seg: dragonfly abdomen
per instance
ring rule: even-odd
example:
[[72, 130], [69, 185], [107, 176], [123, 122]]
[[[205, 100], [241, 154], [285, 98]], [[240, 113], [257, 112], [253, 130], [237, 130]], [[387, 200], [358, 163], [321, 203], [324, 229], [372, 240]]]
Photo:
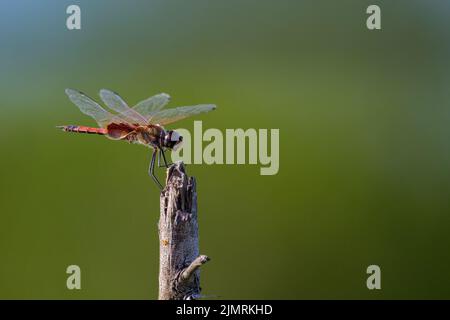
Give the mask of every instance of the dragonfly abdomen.
[[57, 127], [60, 128], [64, 131], [69, 132], [82, 133], [93, 134], [106, 135], [107, 133], [107, 129], [102, 128], [98, 128], [82, 126], [70, 125], [66, 125], [68, 126], [61, 126]]

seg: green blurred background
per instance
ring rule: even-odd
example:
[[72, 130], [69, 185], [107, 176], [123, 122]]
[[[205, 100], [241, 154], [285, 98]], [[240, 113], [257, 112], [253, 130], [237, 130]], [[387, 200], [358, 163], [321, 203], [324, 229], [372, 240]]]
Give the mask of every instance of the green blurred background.
[[[280, 172], [274, 176], [259, 176], [259, 165], [189, 165], [188, 173], [198, 178], [201, 251], [213, 259], [201, 272], [203, 293], [224, 299], [385, 298], [450, 298], [450, 125], [450, 2], [441, 1], [273, 1], [225, 0], [163, 1], [1, 1], [0, 14], [0, 118], [2, 124], [0, 170], [0, 298], [117, 299], [156, 299], [158, 284], [158, 235], [159, 195], [147, 172], [150, 150], [96, 136], [65, 134], [55, 129], [56, 124], [96, 124], [82, 113], [64, 96], [65, 87], [77, 88], [95, 97], [101, 87], [116, 90], [131, 104], [162, 91], [172, 95], [172, 106], [214, 102], [220, 107], [215, 112], [197, 117], [206, 128], [280, 128]], [[377, 3], [382, 9], [382, 31], [369, 31], [366, 27], [366, 7]], [[366, 268], [373, 263], [382, 267], [382, 290], [369, 291], [366, 287]], [[77, 263], [82, 269], [82, 290], [66, 289], [66, 266]], [[71, 4], [81, 5], [82, 30], [66, 30], [66, 7]], [[192, 128], [193, 118], [179, 123], [177, 127]]]

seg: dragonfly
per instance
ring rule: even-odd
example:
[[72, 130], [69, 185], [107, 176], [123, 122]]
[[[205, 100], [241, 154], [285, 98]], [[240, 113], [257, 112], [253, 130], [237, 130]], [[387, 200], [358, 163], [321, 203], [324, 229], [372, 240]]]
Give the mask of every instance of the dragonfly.
[[[117, 93], [107, 89], [101, 89], [99, 93], [101, 99], [110, 110], [106, 109], [82, 92], [72, 89], [66, 89], [65, 92], [70, 100], [79, 108], [81, 112], [93, 118], [100, 127], [92, 127], [77, 125], [56, 126], [66, 132], [104, 135], [111, 140], [122, 140], [150, 147], [153, 151], [148, 172], [160, 189], [164, 188], [154, 173], [156, 158], [158, 153], [158, 167], [169, 167], [164, 152], [168, 150], [176, 150], [181, 146], [183, 138], [179, 133], [173, 130], [166, 130], [164, 126], [197, 114], [208, 112], [217, 108], [215, 104], [203, 104], [191, 106], [186, 106], [164, 109], [170, 101], [170, 96], [165, 93], [156, 94], [130, 107]], [[165, 164], [161, 166], [161, 155]]]

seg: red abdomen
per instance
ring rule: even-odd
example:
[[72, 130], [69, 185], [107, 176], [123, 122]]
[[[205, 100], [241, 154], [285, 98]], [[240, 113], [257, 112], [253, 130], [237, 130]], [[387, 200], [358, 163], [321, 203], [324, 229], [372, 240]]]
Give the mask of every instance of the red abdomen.
[[64, 126], [58, 127], [67, 132], [85, 133], [89, 134], [93, 134], [106, 135], [107, 133], [107, 129], [101, 128], [88, 127], [84, 126], [66, 125], [68, 126]]

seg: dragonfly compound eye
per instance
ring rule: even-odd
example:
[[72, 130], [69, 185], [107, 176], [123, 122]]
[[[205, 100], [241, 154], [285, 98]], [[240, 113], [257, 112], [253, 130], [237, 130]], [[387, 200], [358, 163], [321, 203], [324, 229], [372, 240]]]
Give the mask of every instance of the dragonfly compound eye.
[[173, 149], [175, 145], [177, 145], [182, 139], [180, 135], [176, 132], [172, 130], [171, 130], [167, 132], [164, 138], [164, 147], [168, 148]]

